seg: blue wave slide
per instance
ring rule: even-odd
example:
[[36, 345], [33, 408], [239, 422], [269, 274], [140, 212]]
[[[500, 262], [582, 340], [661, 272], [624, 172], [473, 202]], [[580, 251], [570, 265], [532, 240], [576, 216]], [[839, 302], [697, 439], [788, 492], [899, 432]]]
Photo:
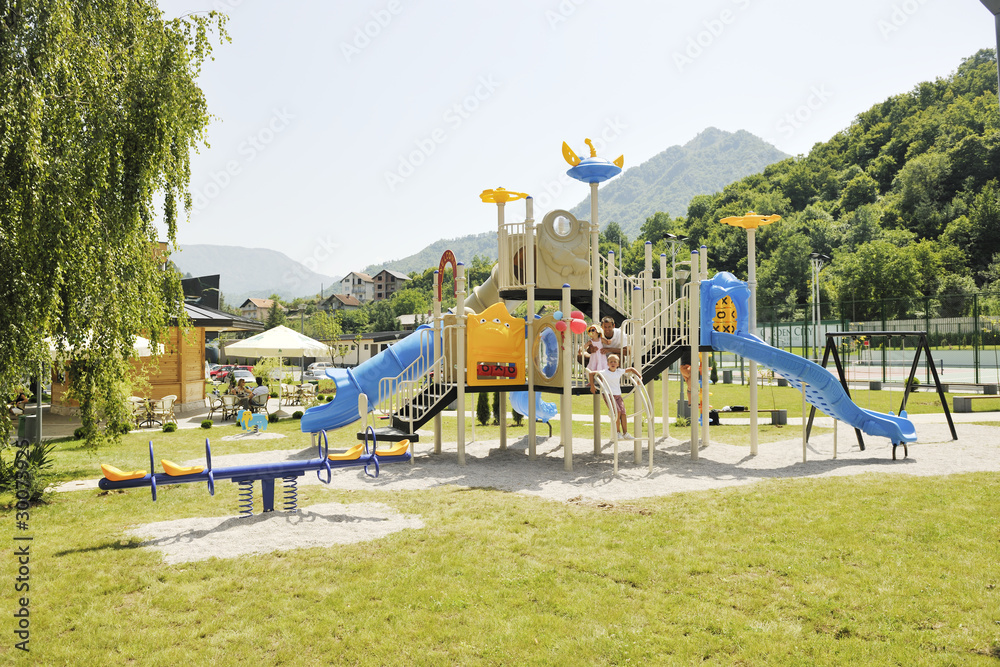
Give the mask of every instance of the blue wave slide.
[[370, 359], [352, 369], [333, 369], [327, 371], [327, 376], [335, 381], [336, 391], [334, 399], [328, 403], [309, 408], [301, 419], [301, 431], [310, 433], [333, 430], [349, 425], [361, 418], [358, 409], [358, 397], [363, 392], [368, 398], [369, 412], [373, 411], [378, 395], [379, 382], [384, 378], [395, 378], [421, 356], [425, 364], [431, 364], [432, 344], [428, 344], [421, 355], [421, 330], [430, 329], [430, 325], [422, 325], [412, 333]]
[[915, 429], [911, 421], [905, 418], [866, 410], [853, 403], [840, 383], [828, 370], [804, 358], [770, 346], [758, 337], [747, 333], [732, 334], [713, 331], [711, 335], [712, 348], [734, 353], [752, 360], [774, 370], [779, 375], [801, 391], [803, 381], [806, 385], [807, 401], [826, 414], [870, 435], [888, 438], [895, 444], [917, 440]]
[[[542, 400], [542, 392], [536, 391], [535, 411], [536, 421], [541, 421], [546, 423], [558, 413], [558, 404]], [[526, 390], [521, 392], [510, 392], [509, 397], [511, 407], [520, 414], [527, 417], [529, 412], [528, 393]]]

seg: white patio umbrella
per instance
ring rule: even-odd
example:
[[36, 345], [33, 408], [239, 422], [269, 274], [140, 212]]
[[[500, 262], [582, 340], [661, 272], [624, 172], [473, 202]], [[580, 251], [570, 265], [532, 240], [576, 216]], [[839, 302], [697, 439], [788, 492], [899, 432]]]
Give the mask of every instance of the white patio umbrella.
[[297, 356], [323, 357], [330, 356], [330, 350], [327, 345], [282, 325], [273, 328], [243, 340], [237, 341], [226, 346], [225, 354], [234, 356], [257, 357], [278, 356], [283, 368], [283, 357], [288, 356], [292, 357]]

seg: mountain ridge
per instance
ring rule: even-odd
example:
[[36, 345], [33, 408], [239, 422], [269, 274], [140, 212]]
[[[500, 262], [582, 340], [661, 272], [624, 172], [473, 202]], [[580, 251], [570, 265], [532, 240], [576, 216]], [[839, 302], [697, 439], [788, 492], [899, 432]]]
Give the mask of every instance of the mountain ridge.
[[291, 300], [298, 297], [317, 295], [323, 290], [326, 296], [331, 295], [330, 286], [341, 279], [314, 272], [279, 251], [265, 248], [251, 248], [205, 244], [180, 244], [180, 253], [175, 253], [169, 257], [181, 272], [195, 276], [220, 274], [220, 289], [227, 305], [239, 307], [248, 297], [265, 298], [277, 293], [281, 298]]
[[[691, 200], [694, 196], [718, 192], [731, 183], [761, 171], [769, 165], [791, 157], [765, 141], [744, 130], [729, 132], [709, 126], [685, 144], [672, 146], [626, 171], [599, 189], [600, 208], [599, 213], [602, 228], [615, 221], [629, 238], [635, 238], [646, 218], [659, 211], [667, 212], [675, 216], [684, 216]], [[437, 263], [443, 250], [451, 248], [464, 262], [479, 254], [493, 261], [498, 257], [495, 231], [451, 239], [438, 240], [411, 256], [366, 267], [363, 272], [369, 273], [386, 268], [404, 272], [423, 271]], [[588, 196], [569, 211], [576, 217], [586, 219], [590, 217]], [[714, 166], [717, 171], [705, 176], [705, 170]]]

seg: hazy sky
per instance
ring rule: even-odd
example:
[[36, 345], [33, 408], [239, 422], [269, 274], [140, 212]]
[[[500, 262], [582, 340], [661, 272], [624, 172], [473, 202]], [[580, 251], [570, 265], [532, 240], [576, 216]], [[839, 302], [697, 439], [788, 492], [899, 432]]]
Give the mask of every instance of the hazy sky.
[[[320, 273], [336, 275], [412, 254], [437, 239], [496, 230], [496, 207], [479, 202], [481, 190], [501, 186], [535, 196], [537, 221], [551, 208], [569, 208], [587, 196], [587, 186], [568, 179], [559, 147], [564, 140], [583, 156], [590, 136], [609, 160], [624, 153], [626, 170], [673, 145], [684, 144], [709, 125], [728, 131], [747, 130], [791, 154], [801, 154], [847, 127], [859, 112], [924, 80], [947, 76], [979, 48], [996, 46], [993, 18], [979, 0], [727, 0], [685, 1], [511, 0], [503, 2], [420, 0], [287, 0], [160, 0], [166, 17], [219, 8], [228, 14], [231, 43], [218, 45], [200, 80], [215, 120], [210, 129], [210, 146], [194, 157], [191, 187], [197, 204], [189, 222], [180, 223], [179, 242], [275, 248]], [[508, 206], [508, 218], [524, 219], [520, 202]]]

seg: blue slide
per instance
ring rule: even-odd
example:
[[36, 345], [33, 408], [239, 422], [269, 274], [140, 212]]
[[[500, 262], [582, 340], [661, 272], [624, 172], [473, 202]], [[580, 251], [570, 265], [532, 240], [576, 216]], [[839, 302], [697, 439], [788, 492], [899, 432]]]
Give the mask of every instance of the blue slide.
[[735, 353], [770, 368], [800, 390], [805, 382], [807, 401], [826, 414], [870, 435], [889, 438], [894, 444], [916, 441], [917, 437], [913, 424], [906, 418], [865, 410], [853, 403], [840, 383], [828, 370], [804, 358], [770, 346], [759, 338], [747, 333], [733, 334], [711, 331], [711, 344], [715, 349]]
[[[558, 404], [542, 400], [542, 392], [536, 391], [535, 412], [536, 420], [546, 423], [558, 413]], [[528, 392], [524, 391], [520, 392], [512, 392], [509, 396], [511, 406], [515, 411], [524, 416], [528, 416], [529, 409], [528, 398]]]
[[358, 410], [358, 397], [362, 392], [368, 396], [369, 412], [373, 410], [378, 396], [379, 382], [384, 378], [394, 378], [420, 357], [429, 366], [433, 352], [431, 339], [427, 338], [428, 343], [421, 352], [421, 331], [431, 329], [430, 325], [421, 325], [415, 332], [400, 340], [382, 352], [352, 369], [333, 369], [327, 371], [327, 376], [335, 380], [336, 394], [331, 402], [309, 408], [301, 419], [301, 432], [315, 433], [322, 430], [327, 431], [347, 426], [360, 418]]

